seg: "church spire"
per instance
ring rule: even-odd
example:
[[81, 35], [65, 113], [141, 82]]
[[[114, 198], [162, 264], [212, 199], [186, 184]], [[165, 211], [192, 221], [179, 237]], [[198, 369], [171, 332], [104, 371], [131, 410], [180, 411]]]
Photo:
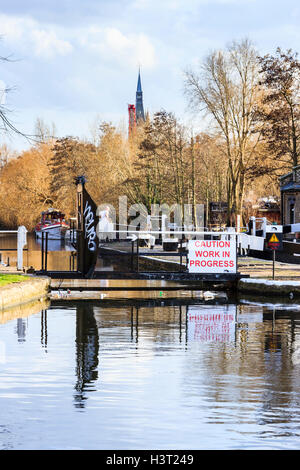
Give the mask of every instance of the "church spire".
[[142, 120], [143, 121], [145, 121], [144, 111], [143, 102], [143, 95], [141, 83], [140, 69], [139, 68], [138, 80], [137, 84], [136, 99], [136, 119], [137, 123]]
[[140, 72], [140, 68], [139, 70], [138, 79], [137, 88], [137, 92], [141, 92], [142, 93], [141, 81]]

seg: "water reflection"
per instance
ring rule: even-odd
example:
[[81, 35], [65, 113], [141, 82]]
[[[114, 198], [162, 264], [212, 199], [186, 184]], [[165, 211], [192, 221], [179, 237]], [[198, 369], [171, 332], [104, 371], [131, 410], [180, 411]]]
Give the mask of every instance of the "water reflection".
[[[121, 308], [116, 307], [116, 302], [113, 307], [109, 307], [109, 303], [104, 307], [97, 305], [94, 306], [94, 314], [99, 333], [101, 335], [106, 334], [110, 335], [114, 328], [117, 335], [122, 337], [122, 341], [133, 343], [138, 347], [140, 340], [144, 340], [148, 336], [154, 344], [157, 343], [161, 344], [168, 343], [172, 340], [181, 344], [184, 336], [187, 342], [185, 325], [187, 321], [187, 305], [165, 305], [161, 302], [162, 306], [138, 306], [136, 301], [134, 306], [125, 305]], [[123, 303], [119, 302], [120, 306]]]
[[41, 343], [42, 347], [46, 350], [44, 351], [47, 352], [47, 343], [48, 339], [47, 326], [47, 310], [42, 310], [41, 313]]
[[0, 434], [0, 448], [65, 448], [69, 447], [119, 449], [153, 448], [190, 449], [298, 448], [300, 429], [300, 306], [292, 305], [217, 304], [211, 303], [159, 305], [153, 306], [142, 301], [130, 304], [121, 302], [71, 303], [61, 301], [46, 305], [32, 306], [32, 317], [18, 310], [3, 318], [0, 327], [0, 339], [6, 344], [7, 362], [0, 365], [1, 374], [0, 389], [1, 425], [6, 431]]
[[87, 392], [91, 392], [93, 389], [92, 385], [98, 378], [98, 363], [99, 341], [97, 325], [95, 319], [92, 305], [89, 304], [85, 305], [81, 305], [76, 307], [76, 373], [77, 381], [75, 387], [76, 392], [74, 396], [75, 404], [75, 408], [84, 408], [87, 397]]
[[236, 323], [236, 305], [205, 305], [189, 306], [187, 312], [187, 336], [190, 340], [197, 341], [223, 343], [235, 341]]
[[24, 319], [29, 317], [40, 312], [49, 308], [50, 304], [49, 300], [45, 298], [40, 300], [17, 305], [13, 307], [4, 310], [0, 310], [0, 325], [10, 322], [13, 320], [17, 319], [16, 333], [21, 339], [21, 337], [25, 338], [26, 334], [26, 323], [20, 327], [18, 333], [18, 322], [20, 319]]
[[[134, 339], [137, 344], [138, 342], [138, 308], [136, 307], [131, 307], [130, 319], [131, 323], [131, 340], [134, 341]], [[135, 316], [135, 320], [134, 322], [134, 318]]]
[[[141, 316], [142, 328], [146, 325], [145, 317], [145, 313], [140, 307], [136, 306], [132, 306], [130, 309], [130, 333], [131, 341], [138, 344], [139, 338], [139, 315]], [[186, 306], [178, 305], [180, 306], [176, 306], [168, 307], [173, 313], [173, 320], [171, 321], [177, 322], [176, 317], [178, 317], [179, 335], [179, 342], [182, 343], [182, 325], [183, 309], [185, 309], [185, 315], [186, 311]], [[96, 315], [96, 319], [98, 316], [98, 323], [99, 321], [99, 311], [97, 308]], [[152, 307], [154, 312], [155, 308]], [[99, 327], [103, 326], [103, 324]]]
[[26, 339], [26, 324], [24, 320], [25, 319], [19, 318], [17, 320], [17, 324], [16, 331], [18, 338], [18, 342], [24, 342]]

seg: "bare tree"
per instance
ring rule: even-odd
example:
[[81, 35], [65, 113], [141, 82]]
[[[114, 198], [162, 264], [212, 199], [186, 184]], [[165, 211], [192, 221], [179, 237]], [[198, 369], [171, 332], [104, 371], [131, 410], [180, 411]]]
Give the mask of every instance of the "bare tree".
[[207, 56], [197, 72], [191, 70], [185, 71], [185, 90], [191, 104], [197, 110], [210, 116], [215, 124], [225, 143], [224, 157], [227, 162], [227, 190], [228, 214], [228, 223], [233, 226], [235, 222], [235, 215], [241, 214], [247, 174], [248, 169], [255, 154], [256, 147], [261, 135], [254, 117], [255, 108], [260, 98], [260, 94], [258, 86], [258, 69], [257, 54], [250, 41], [246, 39], [239, 42], [234, 42], [222, 51], [214, 51]]
[[38, 117], [36, 120], [35, 125], [34, 135], [36, 136], [38, 143], [44, 143], [48, 142], [53, 141], [56, 139], [56, 133], [57, 135], [56, 127], [54, 122], [52, 122], [51, 127], [45, 123], [45, 122], [42, 118]]
[[5, 144], [0, 145], [0, 168], [4, 167], [12, 158], [16, 158], [17, 154], [16, 152], [11, 150], [8, 146], [8, 145], [4, 143]]
[[[15, 126], [11, 117], [12, 111], [6, 104], [6, 97], [13, 89], [13, 87], [5, 86], [5, 88], [1, 90], [2, 92], [0, 99], [0, 132], [5, 133], [10, 133], [17, 134], [32, 142], [39, 142], [35, 135], [30, 135], [25, 133], [21, 131]], [[15, 58], [13, 60], [11, 55], [9, 56], [0, 56], [0, 62], [7, 62], [5, 63], [15, 62]], [[0, 38], [1, 41], [1, 35]]]
[[[12, 90], [12, 88], [5, 86], [6, 87], [1, 90], [0, 109], [0, 130], [3, 131], [12, 131], [17, 133], [21, 133], [20, 132], [13, 124], [10, 118], [9, 117], [10, 112], [11, 112], [6, 105], [6, 97], [8, 93]], [[0, 62], [11, 62], [12, 60], [10, 56], [0, 56]]]

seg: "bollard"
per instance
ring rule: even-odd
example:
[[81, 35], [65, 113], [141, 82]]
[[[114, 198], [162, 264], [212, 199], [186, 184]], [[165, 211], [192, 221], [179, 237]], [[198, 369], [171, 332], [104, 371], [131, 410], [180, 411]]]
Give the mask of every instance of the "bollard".
[[44, 232], [42, 232], [41, 237], [41, 269], [43, 272], [44, 268]]
[[23, 270], [23, 251], [24, 247], [27, 243], [27, 230], [24, 226], [20, 226], [19, 228], [18, 226], [17, 246], [17, 269], [19, 270]]
[[46, 232], [45, 236], [46, 234], [45, 249], [45, 270], [47, 273], [47, 269], [48, 253], [48, 232]]
[[133, 273], [134, 267], [134, 241], [132, 241], [131, 244], [131, 270]]

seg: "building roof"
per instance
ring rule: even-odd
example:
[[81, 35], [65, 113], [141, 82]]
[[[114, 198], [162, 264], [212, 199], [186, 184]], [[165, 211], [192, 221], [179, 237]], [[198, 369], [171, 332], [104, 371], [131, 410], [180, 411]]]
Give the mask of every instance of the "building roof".
[[298, 182], [290, 182], [286, 184], [285, 185], [280, 187], [280, 191], [283, 192], [285, 191], [300, 190], [300, 183]]
[[300, 188], [300, 165], [298, 165], [293, 167], [292, 171], [284, 175], [283, 175], [279, 178], [280, 182], [280, 191], [282, 192], [292, 190], [299, 190]]

